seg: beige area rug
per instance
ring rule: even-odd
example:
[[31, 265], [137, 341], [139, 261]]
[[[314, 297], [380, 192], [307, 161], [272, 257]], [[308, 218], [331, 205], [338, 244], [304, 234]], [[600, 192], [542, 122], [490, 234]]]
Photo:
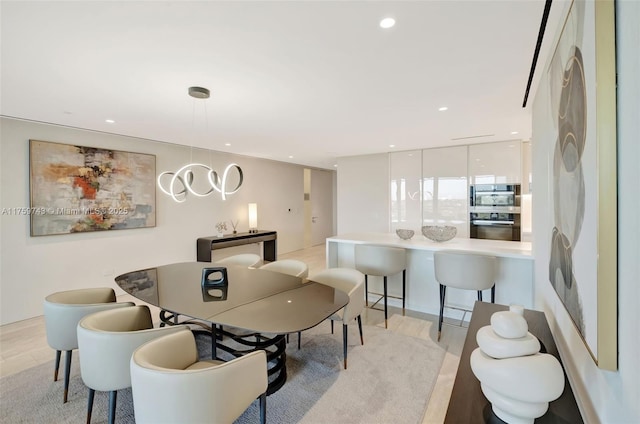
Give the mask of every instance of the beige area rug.
[[[280, 390], [267, 398], [267, 422], [275, 423], [420, 423], [444, 358], [445, 350], [422, 333], [430, 331], [428, 325], [420, 327], [412, 318], [392, 316], [389, 330], [376, 326], [364, 326], [365, 345], [361, 347], [356, 326], [349, 326], [348, 370], [342, 370], [342, 329], [336, 325], [336, 333], [331, 336], [329, 323], [324, 323], [303, 333], [302, 349], [297, 350], [297, 337], [293, 334], [287, 350], [288, 381]], [[80, 377], [78, 355], [75, 356], [68, 404], [62, 404], [62, 381], [52, 382], [52, 362], [0, 379], [0, 423], [79, 423], [85, 420], [87, 390]], [[118, 391], [118, 407], [116, 421], [120, 423], [134, 423], [133, 406], [130, 389]], [[107, 393], [96, 393], [92, 423], [107, 423]], [[259, 423], [256, 401], [236, 423]], [[198, 336], [202, 356], [209, 354], [210, 340]], [[407, 336], [401, 332], [418, 336]]]

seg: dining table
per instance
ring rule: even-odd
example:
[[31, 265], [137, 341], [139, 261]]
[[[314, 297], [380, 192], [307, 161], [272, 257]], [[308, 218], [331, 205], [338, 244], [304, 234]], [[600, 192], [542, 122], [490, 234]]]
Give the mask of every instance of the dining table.
[[117, 276], [115, 280], [118, 286], [137, 299], [160, 308], [160, 325], [192, 324], [192, 330], [211, 336], [212, 359], [229, 360], [256, 350], [265, 350], [267, 354], [269, 381], [267, 394], [272, 394], [286, 383], [286, 336], [291, 333], [297, 333], [314, 327], [344, 307], [349, 301], [348, 295], [342, 291], [319, 283], [275, 271], [237, 266], [217, 266], [209, 262], [181, 262], [132, 271]]

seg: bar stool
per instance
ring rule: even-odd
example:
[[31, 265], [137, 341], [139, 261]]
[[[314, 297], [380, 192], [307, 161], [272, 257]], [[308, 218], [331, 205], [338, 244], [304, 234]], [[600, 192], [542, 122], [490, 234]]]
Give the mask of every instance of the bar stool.
[[404, 316], [405, 310], [406, 278], [406, 250], [403, 248], [388, 246], [363, 244], [355, 244], [355, 268], [365, 275], [365, 292], [366, 306], [368, 307], [368, 275], [383, 277], [383, 295], [370, 307], [372, 308], [382, 299], [384, 299], [385, 329], [387, 327], [388, 312], [387, 303], [387, 297], [400, 298], [396, 296], [388, 296], [387, 291], [387, 277], [397, 274], [402, 271], [402, 310]]
[[[497, 271], [497, 262], [496, 257], [475, 252], [448, 250], [434, 251], [434, 268], [436, 281], [439, 283], [440, 291], [440, 306], [438, 328], [438, 342], [440, 339], [443, 321], [443, 315], [445, 304], [446, 289], [449, 287], [467, 290], [476, 290], [478, 295], [478, 300], [482, 302], [482, 290], [491, 289], [491, 303], [495, 303], [495, 282]], [[469, 311], [459, 308], [454, 308], [463, 310], [467, 312]]]

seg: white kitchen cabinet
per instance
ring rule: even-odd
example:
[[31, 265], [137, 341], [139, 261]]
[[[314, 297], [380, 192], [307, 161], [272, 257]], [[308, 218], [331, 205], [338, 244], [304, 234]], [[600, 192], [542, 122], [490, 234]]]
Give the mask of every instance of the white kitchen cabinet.
[[469, 176], [471, 185], [484, 184], [522, 183], [521, 148], [521, 141], [494, 142], [493, 143], [475, 144], [469, 146]]
[[390, 207], [391, 229], [392, 233], [398, 228], [414, 230], [419, 235], [422, 220], [421, 203], [422, 154], [421, 150], [412, 151], [394, 152], [389, 154], [390, 182]]
[[451, 225], [457, 227], [457, 237], [469, 237], [468, 214], [468, 197], [467, 158], [467, 146], [456, 146], [444, 148], [426, 149], [422, 151], [423, 213], [423, 225]]
[[525, 141], [521, 143], [522, 155], [522, 183], [521, 192], [523, 195], [531, 193], [532, 183], [532, 162], [531, 141]]

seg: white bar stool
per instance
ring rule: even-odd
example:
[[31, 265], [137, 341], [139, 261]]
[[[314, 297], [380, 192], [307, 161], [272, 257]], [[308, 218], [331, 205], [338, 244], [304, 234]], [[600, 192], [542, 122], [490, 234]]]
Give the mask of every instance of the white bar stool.
[[387, 291], [387, 277], [402, 272], [402, 310], [404, 316], [405, 310], [406, 278], [406, 250], [403, 248], [379, 245], [355, 244], [355, 268], [359, 271], [365, 274], [365, 292], [366, 306], [368, 307], [368, 275], [383, 277], [383, 295], [370, 307], [372, 308], [382, 299], [384, 299], [385, 328], [387, 328], [388, 311], [387, 304], [387, 297], [400, 298], [395, 296], [388, 296]]
[[[450, 250], [442, 250], [434, 252], [434, 267], [436, 280], [439, 284], [440, 290], [440, 306], [438, 328], [438, 342], [440, 339], [443, 321], [443, 315], [445, 304], [446, 289], [449, 287], [467, 290], [476, 290], [478, 294], [478, 300], [482, 302], [482, 290], [491, 289], [491, 303], [495, 303], [495, 282], [497, 271], [497, 262], [496, 257], [474, 252]], [[463, 309], [466, 312], [470, 312]]]

